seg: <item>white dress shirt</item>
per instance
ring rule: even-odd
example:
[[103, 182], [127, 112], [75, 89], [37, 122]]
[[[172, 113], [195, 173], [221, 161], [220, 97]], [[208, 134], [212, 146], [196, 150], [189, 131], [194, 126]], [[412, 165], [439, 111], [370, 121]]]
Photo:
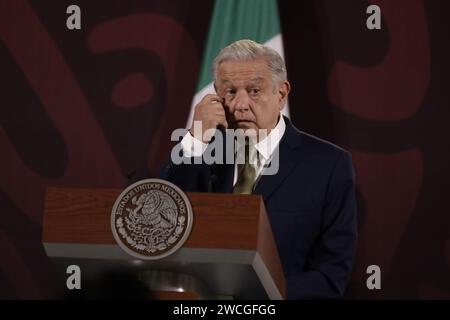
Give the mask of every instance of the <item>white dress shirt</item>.
[[[275, 128], [271, 130], [267, 136], [262, 140], [255, 144], [255, 148], [258, 153], [257, 161], [255, 161], [255, 171], [256, 169], [255, 181], [256, 181], [264, 168], [269, 165], [275, 150], [278, 146], [281, 139], [286, 129], [286, 125], [282, 114], [280, 113], [279, 120]], [[188, 132], [181, 141], [181, 145], [185, 157], [200, 157], [209, 145], [195, 138]], [[237, 163], [235, 163], [234, 170], [234, 179], [233, 186], [236, 184], [238, 176], [238, 170]], [[236, 142], [235, 150], [237, 151], [244, 146]], [[250, 156], [250, 163], [253, 163], [254, 156]]]

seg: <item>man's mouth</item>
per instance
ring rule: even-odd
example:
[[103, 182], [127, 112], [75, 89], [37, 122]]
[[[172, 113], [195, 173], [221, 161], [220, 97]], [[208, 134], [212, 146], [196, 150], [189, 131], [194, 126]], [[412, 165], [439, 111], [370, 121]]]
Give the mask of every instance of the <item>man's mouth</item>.
[[249, 122], [254, 123], [254, 121], [252, 120], [245, 119], [242, 119], [234, 121], [237, 123], [245, 122]]

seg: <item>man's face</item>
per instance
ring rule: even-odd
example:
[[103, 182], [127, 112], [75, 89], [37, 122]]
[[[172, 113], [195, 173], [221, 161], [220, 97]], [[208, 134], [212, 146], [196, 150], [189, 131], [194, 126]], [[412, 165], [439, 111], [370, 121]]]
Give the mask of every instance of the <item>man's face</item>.
[[290, 85], [287, 81], [274, 84], [271, 72], [265, 60], [261, 59], [246, 61], [226, 61], [220, 64], [218, 71], [217, 82], [215, 83], [217, 94], [223, 98], [226, 111], [228, 126], [232, 129], [255, 129], [253, 130], [266, 129], [269, 131], [276, 126], [279, 113], [284, 106], [290, 89]]

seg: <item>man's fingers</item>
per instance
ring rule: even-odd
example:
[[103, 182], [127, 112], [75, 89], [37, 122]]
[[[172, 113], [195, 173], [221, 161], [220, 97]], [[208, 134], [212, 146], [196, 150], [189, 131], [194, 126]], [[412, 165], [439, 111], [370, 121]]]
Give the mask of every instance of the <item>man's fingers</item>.
[[224, 99], [219, 96], [215, 94], [207, 94], [203, 99], [206, 103], [210, 104], [219, 103], [223, 103]]
[[[217, 128], [219, 125], [224, 127], [226, 130], [228, 127], [228, 123], [226, 119], [226, 113], [224, 105], [224, 99], [219, 96], [215, 94], [209, 94], [204, 96], [200, 102], [196, 107], [193, 121], [201, 121], [203, 126], [202, 130], [205, 132], [205, 130]], [[192, 123], [191, 128], [194, 127]]]
[[211, 114], [215, 114], [213, 115], [218, 116], [225, 117], [225, 110], [222, 104], [218, 103], [216, 104], [210, 104], [212, 105], [208, 106], [208, 110], [210, 113]]

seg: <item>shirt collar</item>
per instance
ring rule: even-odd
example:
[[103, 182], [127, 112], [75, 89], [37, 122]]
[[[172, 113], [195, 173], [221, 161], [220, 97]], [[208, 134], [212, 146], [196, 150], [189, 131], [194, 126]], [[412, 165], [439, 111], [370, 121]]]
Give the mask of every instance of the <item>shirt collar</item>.
[[279, 120], [275, 128], [271, 130], [269, 134], [261, 141], [256, 144], [255, 143], [255, 147], [258, 152], [265, 160], [269, 160], [272, 155], [279, 144], [280, 141], [284, 134], [286, 127], [285, 121], [282, 114], [280, 112]]
[[[265, 161], [269, 160], [277, 147], [280, 141], [283, 136], [286, 129], [286, 124], [282, 114], [280, 112], [279, 120], [276, 126], [269, 133], [263, 140], [255, 144], [255, 149], [258, 151], [259, 155], [263, 157]], [[237, 139], [236, 150], [238, 150], [244, 146]]]

